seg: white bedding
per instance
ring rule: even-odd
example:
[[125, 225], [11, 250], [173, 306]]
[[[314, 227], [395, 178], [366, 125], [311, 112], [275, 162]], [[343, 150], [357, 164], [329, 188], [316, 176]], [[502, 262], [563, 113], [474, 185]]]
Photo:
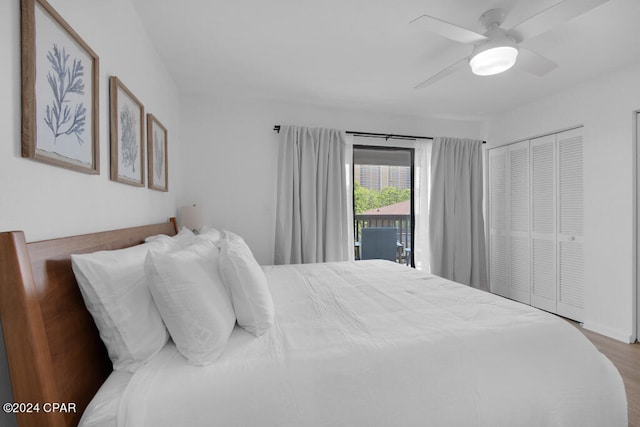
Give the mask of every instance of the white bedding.
[[134, 374], [120, 400], [117, 416], [119, 426], [487, 426], [627, 426], [626, 398], [622, 380], [614, 366], [575, 328], [559, 318], [527, 306], [386, 261], [361, 261], [357, 262], [265, 267], [275, 306], [275, 326], [258, 338], [236, 326], [224, 353], [215, 364], [201, 368], [189, 365], [170, 342], [160, 353]]

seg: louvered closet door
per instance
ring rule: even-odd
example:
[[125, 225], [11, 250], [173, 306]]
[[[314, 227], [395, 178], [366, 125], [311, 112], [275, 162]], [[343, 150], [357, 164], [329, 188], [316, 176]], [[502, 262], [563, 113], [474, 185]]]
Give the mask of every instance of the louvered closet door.
[[527, 304], [531, 303], [530, 268], [530, 263], [529, 196], [529, 141], [509, 145], [508, 167], [509, 173], [508, 186], [509, 224], [508, 237], [510, 298]]
[[531, 173], [531, 305], [552, 312], [556, 312], [556, 223], [555, 202], [556, 198], [555, 169], [555, 135], [551, 135], [530, 140]]
[[490, 243], [490, 263], [489, 267], [490, 285], [490, 291], [505, 297], [509, 296], [508, 276], [507, 230], [507, 158], [508, 151], [506, 146], [489, 150], [489, 191]]
[[559, 133], [557, 137], [558, 155], [558, 229], [557, 241], [558, 261], [558, 297], [557, 314], [579, 321], [583, 320], [584, 296], [583, 211], [583, 151], [582, 128]]

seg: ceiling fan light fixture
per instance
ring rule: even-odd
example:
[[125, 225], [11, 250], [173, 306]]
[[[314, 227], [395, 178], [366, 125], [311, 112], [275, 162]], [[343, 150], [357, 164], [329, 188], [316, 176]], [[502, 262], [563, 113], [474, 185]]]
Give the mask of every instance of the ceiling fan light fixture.
[[498, 74], [508, 70], [515, 64], [518, 53], [517, 48], [509, 46], [502, 46], [488, 49], [475, 54], [470, 60], [470, 65], [473, 73], [477, 75], [484, 76]]

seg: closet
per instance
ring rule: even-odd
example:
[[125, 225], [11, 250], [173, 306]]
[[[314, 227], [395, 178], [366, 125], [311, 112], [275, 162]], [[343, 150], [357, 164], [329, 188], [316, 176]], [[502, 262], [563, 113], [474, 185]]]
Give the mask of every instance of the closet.
[[495, 148], [489, 150], [488, 173], [489, 189], [489, 256], [490, 290], [495, 293], [579, 321], [583, 319], [584, 302], [583, 229], [583, 158], [582, 127]]

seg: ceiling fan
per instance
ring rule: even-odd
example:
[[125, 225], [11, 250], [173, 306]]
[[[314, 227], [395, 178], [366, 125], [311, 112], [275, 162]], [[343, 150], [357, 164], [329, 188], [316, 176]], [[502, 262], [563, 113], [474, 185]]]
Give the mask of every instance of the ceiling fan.
[[530, 17], [508, 30], [501, 27], [507, 13], [502, 9], [491, 9], [481, 15], [479, 21], [486, 31], [482, 34], [425, 14], [413, 19], [410, 24], [423, 26], [426, 30], [460, 43], [473, 45], [472, 53], [418, 84], [415, 88], [421, 88], [431, 84], [454, 72], [466, 64], [470, 65], [472, 72], [477, 75], [492, 75], [506, 71], [518, 62], [519, 68], [538, 76], [543, 76], [558, 66], [555, 62], [521, 46], [526, 40], [546, 32], [558, 25], [592, 9], [609, 0], [562, 0]]

